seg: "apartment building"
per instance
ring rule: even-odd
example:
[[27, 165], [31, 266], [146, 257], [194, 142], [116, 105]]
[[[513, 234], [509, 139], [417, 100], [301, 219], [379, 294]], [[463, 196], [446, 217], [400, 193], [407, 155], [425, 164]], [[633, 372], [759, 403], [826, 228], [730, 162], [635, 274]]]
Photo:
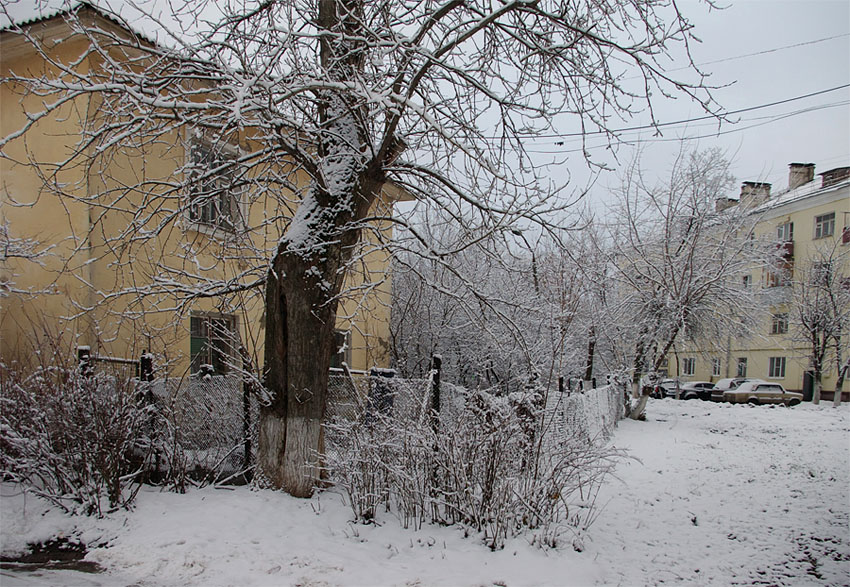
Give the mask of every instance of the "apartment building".
[[[777, 258], [766, 267], [754, 267], [752, 272], [742, 276], [741, 289], [755, 289], [764, 310], [764, 318], [749, 336], [718, 341], [703, 348], [682, 344], [668, 356], [668, 375], [684, 379], [715, 382], [726, 377], [747, 376], [778, 382], [788, 389], [803, 392], [806, 399], [811, 399], [815, 381], [815, 370], [812, 361], [812, 337], [816, 329], [802, 327], [801, 305], [814, 304], [809, 293], [813, 284], [823, 289], [827, 281], [832, 284], [839, 306], [828, 312], [843, 314], [844, 320], [840, 351], [843, 361], [847, 361], [849, 329], [847, 300], [850, 289], [850, 167], [839, 167], [816, 175], [814, 163], [792, 163], [789, 167], [788, 188], [773, 194], [769, 183], [743, 182], [739, 200], [725, 200], [717, 206], [745, 206], [758, 219], [754, 237], [775, 241]], [[822, 367], [822, 398], [830, 399], [839, 376], [833, 339], [827, 342], [826, 360]], [[850, 386], [845, 379], [842, 389], [846, 400], [850, 390]]]
[[[204, 370], [223, 375], [247, 357], [262, 358], [264, 311], [263, 281], [269, 259], [286, 228], [300, 197], [291, 186], [306, 185], [307, 177], [275, 167], [260, 171], [287, 181], [246, 181], [225, 192], [213, 189], [218, 182], [240, 183], [226, 172], [228, 162], [259, 150], [249, 127], [213, 142], [202, 131], [176, 127], [173, 133], [119, 148], [90, 142], [104, 98], [81, 92], [44, 116], [44, 97], [8, 80], [15, 75], [64, 75], [55, 64], [66, 64], [80, 75], [98, 75], [99, 60], [88, 50], [90, 39], [72, 26], [67, 12], [105, 38], [132, 35], [141, 43], [153, 42], [85, 2], [18, 22], [38, 44], [38, 48], [22, 33], [0, 27], [0, 73], [5, 81], [0, 87], [0, 136], [12, 138], [3, 146], [0, 169], [0, 358], [3, 362], [26, 361], [56, 339], [66, 348], [121, 363], [151, 352], [159, 367], [176, 377]], [[352, 368], [388, 367], [390, 280], [388, 253], [378, 243], [391, 237], [390, 215], [393, 203], [410, 195], [388, 182], [375, 206], [374, 221], [365, 234], [356, 269], [347, 274], [348, 296], [341, 302], [337, 324], [337, 363], [345, 360]], [[185, 190], [180, 181], [189, 172], [208, 178]], [[100, 148], [109, 155], [87, 160], [86, 152]], [[133, 58], [130, 53], [116, 53], [116, 58]], [[55, 163], [72, 160], [60, 169]], [[27, 133], [16, 134], [29, 123]]]

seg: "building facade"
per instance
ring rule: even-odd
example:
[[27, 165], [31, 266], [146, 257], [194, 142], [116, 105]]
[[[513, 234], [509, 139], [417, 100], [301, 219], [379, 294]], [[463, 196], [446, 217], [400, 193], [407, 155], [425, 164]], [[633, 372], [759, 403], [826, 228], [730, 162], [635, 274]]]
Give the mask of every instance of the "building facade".
[[[788, 188], [772, 195], [770, 184], [751, 182], [743, 183], [740, 199], [719, 201], [718, 207], [747, 206], [757, 218], [754, 238], [775, 242], [776, 257], [765, 266], [754, 266], [751, 272], [742, 276], [741, 289], [754, 290], [764, 311], [757, 328], [747, 336], [706, 344], [681, 344], [667, 357], [668, 375], [686, 380], [715, 382], [728, 377], [753, 377], [781, 383], [786, 389], [804, 392], [805, 399], [811, 399], [815, 382], [812, 355], [813, 337], [819, 327], [811, 327], [814, 304], [823, 304], [824, 321], [832, 321], [821, 328], [820, 341], [827, 346], [821, 381], [824, 399], [830, 399], [837, 383], [839, 366], [847, 361], [850, 311], [850, 204], [850, 167], [836, 168], [816, 176], [814, 164], [791, 163]], [[823, 339], [823, 329], [835, 329], [839, 338]], [[842, 388], [846, 400], [850, 389], [846, 378]], [[814, 289], [827, 294], [817, 298]], [[835, 306], [827, 308], [830, 296]], [[836, 327], [835, 323], [842, 320], [843, 325]]]
[[[45, 115], [42, 101], [48, 99], [15, 81], [16, 75], [63, 79], [62, 67], [74, 68], [74, 75], [98, 75], [98, 56], [89, 50], [91, 39], [71, 26], [62, 11], [24, 22], [26, 34], [7, 28], [0, 31], [0, 137], [5, 137], [0, 160], [0, 245], [0, 357], [4, 363], [27, 363], [52, 340], [64, 348], [119, 362], [151, 353], [162, 374], [178, 377], [203, 371], [224, 375], [248, 361], [259, 362], [263, 355], [264, 294], [263, 281], [269, 259], [288, 226], [300, 197], [297, 186], [306, 186], [309, 180], [302, 172], [285, 170], [280, 162], [250, 171], [283, 179], [261, 182], [252, 177], [233, 177], [229, 163], [260, 150], [249, 128], [213, 140], [201, 130], [178, 127], [152, 141], [140, 140], [118, 147], [94, 142], [104, 98], [93, 93], [73, 95]], [[389, 255], [380, 243], [391, 237], [392, 204], [409, 195], [388, 183], [374, 209], [376, 219], [364, 233], [355, 269], [348, 272], [337, 319], [338, 353], [334, 363], [346, 362], [356, 369], [388, 366], [390, 288]], [[105, 37], [137, 34], [85, 3], [75, 9], [75, 21], [100, 32]], [[201, 180], [186, 183], [187, 174], [198, 174]]]

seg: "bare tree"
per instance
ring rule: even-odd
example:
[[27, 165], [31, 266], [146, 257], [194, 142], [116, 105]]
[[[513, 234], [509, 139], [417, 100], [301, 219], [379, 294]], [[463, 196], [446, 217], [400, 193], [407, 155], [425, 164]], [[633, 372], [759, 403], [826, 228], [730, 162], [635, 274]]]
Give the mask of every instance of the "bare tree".
[[841, 250], [841, 243], [837, 240], [826, 247], [817, 250], [813, 256], [800, 264], [795, 273], [792, 302], [795, 339], [805, 344], [808, 351], [809, 363], [814, 376], [813, 404], [818, 404], [821, 398], [823, 374], [828, 370], [829, 358], [833, 358], [836, 371], [835, 406], [840, 405], [845, 369], [843, 365], [847, 342], [847, 332], [850, 321], [850, 283], [847, 276], [842, 271], [847, 264], [847, 252]]
[[[45, 183], [62, 198], [82, 198], [61, 182], [62, 170], [81, 165], [91, 170], [93, 193], [83, 199], [95, 209], [96, 246], [126, 264], [126, 245], [163, 237], [193, 209], [184, 194], [192, 191], [215, 211], [225, 206], [222, 194], [239, 188], [250, 198], [274, 203], [262, 223], [241, 227], [271, 247], [244, 241], [227, 279], [212, 279], [189, 250], [181, 266], [153, 253], [140, 262], [154, 279], [145, 288], [129, 283], [101, 297], [134, 296], [148, 300], [234, 299], [262, 287], [265, 312], [264, 381], [273, 400], [261, 412], [258, 475], [297, 496], [310, 495], [320, 473], [315, 455], [323, 450], [322, 429], [335, 317], [349, 268], [363, 256], [361, 245], [381, 246], [386, 236], [374, 226], [395, 222], [378, 204], [391, 183], [467, 222], [468, 241], [526, 222], [551, 227], [547, 213], [564, 207], [524, 149], [528, 139], [556, 130], [563, 120], [577, 122], [583, 131], [601, 131], [612, 137], [616, 119], [644, 109], [656, 120], [650, 96], [687, 95], [709, 111], [714, 107], [699, 75], [693, 84], [670, 77], [662, 65], [675, 45], [684, 49], [686, 62], [693, 29], [675, 0], [610, 0], [470, 2], [327, 0], [224, 3], [216, 14], [213, 5], [169, 3], [170, 13], [132, 19], [159, 29], [159, 44], [132, 33], [123, 14], [82, 6], [64, 12], [77, 40], [87, 41], [71, 59], [63, 59], [53, 46], [41, 45], [39, 27], [10, 25], [3, 35], [20, 35], [38, 51], [46, 66], [35, 72], [12, 71], [4, 82], [39, 97], [40, 106], [0, 142], [0, 148], [22, 139], [44, 119], [72, 114], [85, 117], [84, 132], [65, 159], [39, 164]], [[190, 150], [192, 136], [209, 146], [165, 177], [145, 177], [143, 172], [111, 179], [98, 176], [109, 159], [121, 160], [155, 150], [173, 157]], [[106, 218], [119, 212], [124, 220], [106, 232]], [[435, 258], [449, 253], [437, 244], [428, 244]], [[222, 245], [218, 255], [234, 254]], [[228, 155], [234, 142], [242, 148]]]
[[[677, 340], [722, 341], [728, 332], [740, 332], [759, 315], [752, 292], [741, 287], [743, 274], [750, 271], [770, 249], [750, 238], [757, 218], [737, 206], [718, 212], [714, 204], [734, 186], [727, 162], [719, 150], [689, 152], [683, 150], [674, 164], [668, 180], [660, 185], [647, 185], [637, 159], [627, 170], [608, 235], [616, 300], [612, 307], [616, 320], [633, 325], [625, 340], [632, 350], [633, 390], [636, 395], [642, 373], [657, 373]], [[645, 406], [647, 395], [641, 392], [641, 399], [630, 416], [639, 417]]]

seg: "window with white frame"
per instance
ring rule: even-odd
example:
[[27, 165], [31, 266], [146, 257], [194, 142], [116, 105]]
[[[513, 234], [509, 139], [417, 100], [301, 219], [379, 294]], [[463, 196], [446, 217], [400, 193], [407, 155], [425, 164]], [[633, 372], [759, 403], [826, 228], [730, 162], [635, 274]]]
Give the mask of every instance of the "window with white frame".
[[742, 286], [744, 290], [750, 290], [752, 287], [752, 276], [748, 274], [742, 276]]
[[785, 378], [786, 357], [770, 357], [769, 359], [768, 378]]
[[713, 358], [712, 361], [712, 376], [720, 376], [721, 374], [721, 362], [719, 358]]
[[793, 264], [786, 262], [781, 262], [775, 267], [766, 270], [766, 287], [782, 287], [790, 285], [793, 275]]
[[816, 216], [815, 218], [814, 239], [829, 237], [834, 234], [835, 226], [835, 213], [833, 212], [827, 214]]
[[747, 377], [747, 367], [748, 359], [745, 357], [739, 357], [737, 360], [737, 377]]
[[238, 192], [234, 187], [234, 177], [236, 153], [230, 148], [216, 148], [206, 143], [198, 141], [191, 146], [190, 157], [189, 219], [200, 224], [230, 231], [235, 230], [239, 223], [240, 216]]
[[832, 262], [828, 261], [821, 261], [817, 262], [813, 262], [812, 265], [811, 284], [814, 285], [829, 286], [832, 280], [833, 272]]
[[787, 222], [782, 224], [777, 227], [777, 240], [780, 242], [789, 242], [793, 241], [793, 222]]
[[772, 315], [771, 334], [784, 334], [788, 332], [788, 313], [775, 313]]
[[684, 358], [682, 362], [682, 367], [683, 375], [691, 376], [695, 374], [695, 358], [692, 357], [688, 358]]

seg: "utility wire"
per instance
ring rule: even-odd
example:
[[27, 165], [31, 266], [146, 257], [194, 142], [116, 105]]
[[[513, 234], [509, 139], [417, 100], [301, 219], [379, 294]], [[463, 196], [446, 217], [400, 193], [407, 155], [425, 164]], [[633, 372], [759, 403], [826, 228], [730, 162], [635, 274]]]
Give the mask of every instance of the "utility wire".
[[[710, 61], [702, 62], [695, 64], [697, 66], [711, 65], [756, 56], [777, 52], [782, 50], [800, 47], [819, 43], [836, 39], [850, 36], [850, 33], [845, 33], [836, 35], [789, 45], [782, 46], [751, 53], [734, 56]], [[690, 69], [690, 66], [683, 66], [683, 67], [667, 70], [670, 71], [677, 71]]]
[[[732, 128], [726, 130], [694, 136], [671, 138], [658, 137], [650, 138], [637, 138], [633, 139], [623, 138], [621, 142], [627, 145], [634, 145], [646, 143], [668, 142], [686, 140], [696, 140], [708, 138], [714, 138], [724, 135], [747, 130], [775, 122], [798, 115], [825, 109], [850, 105], [850, 101], [844, 101], [836, 103], [823, 104], [783, 114], [752, 119], [753, 124]], [[610, 147], [609, 143], [605, 142], [597, 145], [587, 145], [586, 147], [566, 150], [560, 149], [527, 149], [526, 152], [540, 154], [566, 154]]]
[[[615, 134], [639, 130], [645, 130], [709, 120], [718, 120], [718, 115], [706, 115], [704, 116], [674, 121], [628, 127], [618, 129], [570, 133], [535, 134], [529, 135], [529, 139], [546, 138], [563, 138]], [[732, 115], [744, 113], [797, 101], [836, 91], [850, 87], [850, 83], [786, 99], [725, 112], [724, 115]], [[486, 137], [492, 139], [497, 139], [501, 137]]]

